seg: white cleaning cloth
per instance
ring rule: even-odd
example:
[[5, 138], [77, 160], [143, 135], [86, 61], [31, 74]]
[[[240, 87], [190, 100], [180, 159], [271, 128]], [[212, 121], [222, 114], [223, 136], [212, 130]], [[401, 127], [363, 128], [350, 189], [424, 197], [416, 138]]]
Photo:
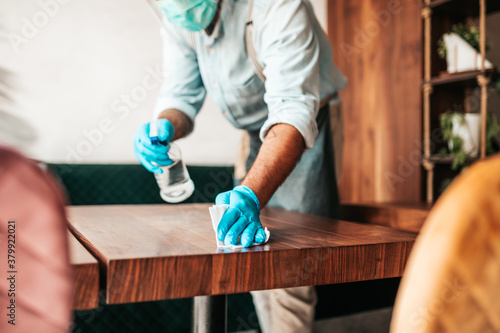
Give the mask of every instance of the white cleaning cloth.
[[[239, 248], [243, 248], [243, 244], [242, 246], [239, 237], [236, 245], [225, 245], [223, 241], [219, 241], [217, 238], [217, 229], [220, 221], [222, 217], [225, 212], [230, 206], [226, 204], [222, 204], [220, 205], [214, 205], [211, 207], [209, 207], [209, 210], [211, 217], [213, 228], [214, 228], [216, 241], [218, 248], [232, 248], [230, 249]], [[270, 231], [265, 227], [264, 231], [266, 235], [266, 240], [262, 243], [255, 243], [251, 246], [266, 244], [270, 237]]]

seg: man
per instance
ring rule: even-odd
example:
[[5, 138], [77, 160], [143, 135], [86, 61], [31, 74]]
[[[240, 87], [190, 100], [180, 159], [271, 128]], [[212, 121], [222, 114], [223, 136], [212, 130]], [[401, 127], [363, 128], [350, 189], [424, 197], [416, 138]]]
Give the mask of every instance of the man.
[[[306, 0], [208, 0], [162, 0], [157, 3], [165, 14], [164, 55], [164, 79], [154, 115], [160, 118], [158, 132], [159, 139], [167, 142], [184, 137], [192, 131], [194, 120], [208, 92], [226, 117], [235, 127], [247, 130], [250, 137], [250, 154], [247, 160], [247, 174], [243, 181], [231, 191], [219, 194], [215, 204], [230, 204], [222, 218], [216, 236], [225, 243], [234, 244], [240, 235], [243, 246], [264, 242], [265, 237], [259, 217], [260, 209], [267, 205], [302, 212], [326, 216], [335, 216], [338, 205], [338, 199], [333, 161], [333, 151], [327, 107], [319, 109], [320, 99], [333, 95], [333, 102], [338, 102], [336, 91], [345, 87], [346, 80], [332, 62], [332, 54], [328, 39], [315, 18], [311, 4]], [[311, 332], [313, 323], [316, 295], [312, 287], [252, 292], [263, 332]], [[158, 166], [170, 164], [166, 146], [150, 144], [148, 123], [138, 129], [134, 139], [135, 153], [142, 164], [151, 172], [162, 172]], [[255, 47], [258, 60], [264, 67], [261, 79], [254, 69], [258, 68], [247, 53], [245, 31], [250, 25], [253, 30], [251, 45]]]

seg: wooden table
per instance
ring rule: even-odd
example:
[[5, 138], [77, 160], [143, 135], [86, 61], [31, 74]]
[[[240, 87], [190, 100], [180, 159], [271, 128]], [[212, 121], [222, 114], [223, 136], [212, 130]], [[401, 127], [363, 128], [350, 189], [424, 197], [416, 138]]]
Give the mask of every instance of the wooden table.
[[271, 232], [271, 239], [267, 244], [247, 249], [233, 250], [221, 250], [217, 248], [208, 210], [209, 204], [191, 204], [185, 205], [86, 206], [68, 207], [70, 230], [84, 243], [105, 269], [106, 302], [110, 304], [159, 300], [208, 295], [221, 295], [267, 289], [339, 283], [397, 277], [401, 276], [415, 239], [416, 234], [391, 229], [387, 227], [342, 221], [270, 208], [264, 209], [261, 215], [262, 222]]
[[73, 268], [74, 279], [73, 290], [73, 310], [84, 310], [96, 308], [98, 306], [99, 280], [99, 271], [98, 262], [79, 242], [70, 232], [67, 240], [69, 240], [70, 256], [70, 261]]

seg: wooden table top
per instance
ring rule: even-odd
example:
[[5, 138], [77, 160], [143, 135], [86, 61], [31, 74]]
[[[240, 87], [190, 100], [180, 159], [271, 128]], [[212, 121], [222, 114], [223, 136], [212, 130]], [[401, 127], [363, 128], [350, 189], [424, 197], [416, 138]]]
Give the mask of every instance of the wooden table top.
[[271, 208], [264, 209], [261, 215], [262, 224], [271, 230], [271, 239], [267, 244], [247, 249], [231, 250], [217, 249], [207, 204], [168, 205], [86, 206], [68, 207], [68, 216], [70, 229], [100, 261], [106, 268], [106, 299], [109, 304], [235, 293], [266, 289], [360, 281], [401, 276], [416, 235], [380, 226], [341, 221]]
[[98, 262], [79, 242], [70, 232], [68, 237], [70, 252], [70, 261], [73, 268], [74, 279], [73, 290], [73, 310], [83, 310], [95, 308], [98, 306], [99, 279], [99, 271]]

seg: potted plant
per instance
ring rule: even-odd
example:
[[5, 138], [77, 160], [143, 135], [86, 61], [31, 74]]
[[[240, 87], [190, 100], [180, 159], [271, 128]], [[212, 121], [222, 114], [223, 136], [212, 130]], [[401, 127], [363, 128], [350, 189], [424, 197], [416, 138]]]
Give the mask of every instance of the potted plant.
[[[452, 170], [456, 170], [465, 165], [467, 159], [477, 157], [479, 150], [479, 129], [477, 125], [480, 125], [480, 114], [465, 114], [457, 112], [446, 112], [440, 116], [440, 123], [444, 139], [447, 140], [449, 155], [453, 156]], [[441, 155], [448, 155], [447, 151], [445, 148], [441, 153]]]
[[[440, 116], [441, 127], [444, 139], [448, 142], [448, 149], [444, 148], [440, 151], [440, 155], [445, 156], [449, 155], [453, 157], [451, 169], [461, 171], [470, 163], [471, 159], [478, 156], [480, 141], [480, 119], [479, 114], [465, 114], [457, 112], [446, 112]], [[489, 113], [487, 117], [486, 134], [486, 155], [490, 155], [499, 151], [499, 147], [494, 138], [500, 133], [500, 127], [494, 115]], [[443, 181], [441, 188], [442, 192], [451, 183], [451, 179], [447, 179]]]
[[[438, 55], [447, 62], [447, 72], [450, 73], [477, 70], [481, 69], [482, 58], [480, 54], [480, 35], [479, 30], [471, 20], [466, 24], [459, 24], [453, 25], [451, 31], [443, 35], [442, 37], [438, 42]], [[485, 69], [493, 68], [492, 63], [485, 59]], [[489, 50], [489, 46], [487, 42], [486, 46], [486, 50]]]

